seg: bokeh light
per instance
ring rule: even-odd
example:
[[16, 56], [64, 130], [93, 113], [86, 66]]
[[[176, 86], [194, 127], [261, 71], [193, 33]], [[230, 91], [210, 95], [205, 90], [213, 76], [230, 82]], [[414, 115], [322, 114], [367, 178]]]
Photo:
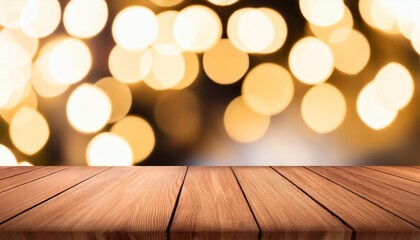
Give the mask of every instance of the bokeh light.
[[115, 78], [120, 82], [129, 84], [136, 83], [142, 80], [150, 73], [152, 65], [152, 59], [151, 52], [146, 50], [146, 51], [141, 50], [137, 51], [129, 51], [117, 45], [112, 49], [112, 50], [109, 56], [108, 63], [111, 74]]
[[34, 37], [40, 38], [45, 37], [51, 34], [57, 27], [60, 22], [61, 16], [61, 8], [58, 0], [28, 0], [22, 9], [20, 16], [20, 22], [23, 32], [29, 36]]
[[0, 109], [5, 105], [7, 104], [12, 94], [12, 88], [11, 84], [8, 79], [2, 78], [0, 78]]
[[119, 136], [125, 140], [129, 145], [131, 149], [134, 163], [138, 163], [142, 161], [148, 157], [152, 152], [154, 148], [156, 140], [154, 132], [152, 128], [148, 122], [142, 118], [135, 116], [127, 116], [113, 125], [110, 131], [114, 134]]
[[319, 26], [329, 26], [334, 24], [338, 22], [343, 18], [344, 14], [345, 5], [343, 0], [299, 0], [299, 6], [302, 13], [306, 20], [312, 24]]
[[158, 6], [163, 7], [172, 7], [177, 5], [181, 3], [182, 2], [184, 1], [182, 0], [151, 0], [151, 2], [152, 2]]
[[10, 150], [9, 148], [1, 144], [0, 145], [0, 166], [15, 166], [17, 165], [17, 161], [15, 156], [14, 155]]
[[294, 92], [294, 86], [291, 74], [284, 68], [279, 65], [272, 63], [265, 63], [257, 66], [250, 71], [243, 82], [242, 91], [242, 96], [244, 101], [250, 109], [260, 114], [271, 116], [279, 113], [287, 107], [292, 100]]
[[132, 97], [130, 89], [128, 86], [118, 81], [112, 77], [106, 77], [96, 82], [95, 85], [103, 90], [108, 96], [111, 102], [112, 112], [108, 123], [112, 123], [117, 121], [123, 118], [129, 111], [131, 107], [132, 103]]
[[292, 48], [289, 57], [289, 66], [292, 73], [298, 80], [304, 83], [309, 84], [319, 84], [325, 81], [329, 78], [332, 73], [334, 69], [334, 57], [332, 51], [328, 45], [322, 41], [316, 38], [312, 37], [305, 37], [297, 42]]
[[182, 91], [177, 91], [167, 92], [160, 96], [156, 103], [154, 110], [154, 115], [155, 121], [160, 130], [172, 138], [180, 142], [189, 142], [197, 138], [201, 125], [201, 108], [197, 97], [191, 92], [187, 90]]
[[7, 28], [5, 28], [1, 30], [0, 35], [0, 46], [5, 46], [10, 43], [13, 43], [18, 45], [24, 48], [31, 57], [33, 57], [36, 53], [38, 49], [39, 43], [39, 42], [38, 38], [31, 37], [22, 32], [21, 29]]
[[119, 136], [112, 133], [101, 133], [94, 137], [88, 144], [86, 152], [86, 156], [87, 162], [89, 166], [131, 166], [133, 163], [133, 155], [131, 149], [129, 145], [124, 139]]
[[11, 111], [11, 109], [15, 108], [19, 103], [29, 95], [31, 91], [31, 87], [30, 83], [26, 83], [26, 84], [13, 91], [12, 92], [6, 104], [2, 106], [2, 110], [3, 109], [7, 111]]
[[71, 94], [68, 100], [66, 108], [67, 116], [68, 120], [73, 127], [75, 129], [83, 133], [91, 133], [96, 132], [103, 128], [110, 118], [112, 110], [111, 102], [109, 98], [105, 92], [98, 87], [94, 86], [95, 85], [85, 83], [77, 87]]
[[213, 4], [220, 6], [226, 6], [231, 5], [239, 1], [237, 0], [207, 0]]
[[378, 96], [383, 100], [387, 107], [397, 111], [402, 109], [409, 103], [412, 98], [414, 94], [414, 84], [412, 76], [409, 72], [405, 67], [398, 63], [393, 62], [388, 64], [381, 69], [376, 76], [374, 80]]
[[370, 58], [370, 47], [369, 43], [367, 39], [363, 34], [356, 30], [340, 28], [333, 32], [329, 38], [328, 43], [334, 55], [334, 64], [337, 69], [347, 74], [351, 74], [353, 75], [357, 74], [364, 69], [368, 62]]
[[159, 32], [157, 37], [152, 46], [156, 50], [162, 53], [169, 54], [179, 54], [182, 50], [177, 44], [174, 37], [173, 32], [173, 28], [174, 22], [178, 14], [178, 11], [170, 11], [166, 11], [162, 12], [157, 15], [157, 19], [159, 26]]
[[[33, 89], [29, 87], [25, 87], [27, 88], [23, 90], [19, 96], [16, 96], [17, 101], [16, 99], [12, 104], [11, 101], [2, 109], [0, 107], [0, 114], [4, 121], [8, 123], [10, 123], [13, 117], [16, 113], [18, 111], [22, 108], [24, 107], [28, 107], [32, 109], [37, 109], [38, 103], [37, 96]], [[28, 91], [27, 93], [27, 89], [29, 89]]]
[[15, 43], [9, 43], [0, 47], [0, 77], [8, 80], [12, 89], [15, 90], [21, 87], [26, 84], [29, 79], [31, 75], [32, 67], [31, 57], [25, 49], [21, 46]]
[[152, 56], [152, 65], [151, 70], [144, 80], [147, 85], [152, 88], [156, 90], [165, 90], [174, 87], [179, 84], [185, 75], [186, 68], [185, 61], [184, 57], [182, 53], [175, 53], [171, 54], [163, 53], [154, 49], [150, 49]]
[[113, 23], [112, 30], [112, 34], [116, 43], [125, 49], [133, 51], [142, 50], [146, 48], [153, 43], [156, 38], [158, 34], [158, 24], [156, 16], [153, 11], [145, 7], [141, 6], [132, 6], [122, 10], [115, 18]]
[[301, 107], [301, 111], [303, 119], [307, 126], [316, 132], [323, 134], [328, 133], [334, 130], [340, 126], [344, 119], [347, 111], [346, 103], [345, 99], [343, 95], [337, 88], [332, 85], [327, 83], [323, 83], [323, 84], [312, 87], [305, 95], [303, 99]]
[[358, 97], [357, 102], [357, 112], [361, 119], [366, 125], [375, 130], [379, 130], [385, 128], [393, 122], [397, 116], [397, 111], [387, 107], [382, 98], [378, 94], [376, 89], [375, 82], [370, 82], [362, 89]]
[[193, 52], [183, 52], [183, 55], [185, 63], [185, 71], [184, 76], [181, 80], [177, 85], [173, 87], [173, 89], [180, 90], [188, 87], [196, 80], [200, 70], [200, 63], [197, 55]]
[[20, 18], [21, 12], [23, 8], [28, 1], [29, 0], [12, 0], [14, 1], [6, 0], [0, 0], [0, 25], [10, 28], [19, 28], [21, 27], [20, 22]]
[[324, 41], [328, 41], [330, 37], [334, 32], [335, 31], [339, 29], [349, 29], [349, 30], [353, 28], [353, 19], [351, 11], [346, 7], [345, 6], [344, 14], [342, 19], [336, 23], [329, 26], [319, 26], [309, 23], [309, 25], [310, 29], [315, 36], [320, 39]]
[[270, 117], [261, 115], [254, 112], [249, 109], [245, 104], [242, 97], [237, 97], [228, 105], [225, 111], [224, 116], [224, 126], [228, 135], [233, 139], [238, 142], [245, 143], [249, 143], [254, 142], [261, 138], [265, 134], [269, 127], [270, 123]]
[[239, 50], [233, 46], [231, 42], [227, 39], [223, 39], [213, 47], [205, 52], [203, 56], [203, 67], [206, 74], [210, 79], [217, 83], [222, 84], [231, 84], [237, 81], [242, 78], [245, 74], [249, 67], [249, 58], [248, 54]]
[[91, 68], [92, 64], [92, 57], [89, 49], [83, 41], [77, 39], [71, 38], [70, 38], [59, 41], [53, 48], [50, 53], [48, 61], [48, 70], [55, 81], [61, 84], [73, 84], [80, 81], [87, 75]]
[[193, 5], [187, 7], [180, 11], [175, 20], [173, 27], [173, 31], [174, 37], [178, 45], [185, 50], [196, 52], [203, 52], [216, 44], [220, 39], [222, 35], [222, 23], [215, 11], [208, 7], [200, 5]]
[[273, 53], [277, 51], [282, 47], [286, 40], [288, 32], [287, 26], [286, 22], [280, 13], [270, 8], [259, 8], [259, 10], [263, 12], [268, 17], [269, 17], [274, 27], [274, 29], [275, 33], [273, 42], [265, 49], [259, 52], [264, 54]]
[[108, 9], [106, 1], [102, 0], [70, 0], [66, 6], [63, 15], [63, 20], [64, 26], [67, 32], [71, 35], [75, 37], [84, 38], [89, 38], [94, 36], [98, 34], [104, 27], [106, 23], [108, 16]]
[[10, 124], [9, 133], [12, 142], [17, 149], [23, 153], [27, 155], [32, 155], [36, 153], [44, 147], [49, 137], [50, 132], [48, 124], [46, 120], [39, 112], [34, 109], [28, 107], [24, 107], [17, 111], [13, 117]]

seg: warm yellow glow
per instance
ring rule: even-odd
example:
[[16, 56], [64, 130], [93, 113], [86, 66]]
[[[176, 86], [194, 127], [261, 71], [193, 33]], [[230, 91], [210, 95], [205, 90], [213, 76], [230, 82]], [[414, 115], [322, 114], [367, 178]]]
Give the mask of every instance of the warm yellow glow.
[[181, 82], [184, 77], [186, 68], [185, 61], [182, 53], [167, 54], [151, 49], [152, 55], [152, 66], [151, 71], [144, 81], [150, 87], [156, 90], [163, 90], [168, 89], [174, 87]]
[[268, 17], [269, 17], [271, 21], [274, 26], [275, 35], [274, 36], [274, 41], [265, 49], [259, 52], [260, 53], [264, 53], [264, 54], [276, 52], [277, 51], [282, 47], [286, 40], [288, 32], [287, 25], [283, 17], [276, 11], [272, 9], [268, 8], [259, 8], [259, 10], [263, 12]]
[[133, 163], [133, 155], [131, 149], [129, 145], [124, 139], [119, 136], [112, 133], [105, 132], [107, 133], [101, 133], [96, 136], [89, 142], [86, 152], [86, 156], [87, 162], [89, 166], [131, 166]]
[[32, 68], [31, 56], [28, 53], [23, 47], [15, 43], [9, 43], [4, 46], [0, 46], [0, 77], [8, 80], [13, 91], [25, 85], [29, 80], [31, 74]]
[[194, 52], [184, 52], [183, 55], [185, 63], [185, 73], [183, 79], [175, 86], [172, 88], [178, 90], [186, 88], [192, 84], [196, 79], [199, 73], [200, 67], [200, 65], [198, 57]]
[[207, 0], [213, 4], [220, 6], [226, 6], [231, 5], [239, 1], [237, 0]]
[[415, 28], [414, 27], [410, 36], [411, 38], [411, 43], [415, 51], [419, 54], [420, 54], [420, 20], [418, 24]]
[[369, 43], [367, 39], [363, 34], [356, 30], [350, 29], [346, 29], [340, 28], [335, 31], [331, 35], [329, 39], [328, 43], [332, 50], [334, 55], [334, 64], [337, 69], [345, 73], [353, 75], [358, 74], [367, 64], [369, 60], [370, 56], [370, 47]]
[[398, 63], [393, 62], [388, 64], [381, 69], [376, 76], [374, 81], [376, 89], [378, 95], [389, 108], [395, 111], [401, 110], [403, 108], [409, 103], [412, 98], [414, 94], [414, 82], [412, 77], [409, 71], [402, 65]]
[[95, 85], [102, 89], [106, 93], [110, 99], [112, 107], [112, 111], [111, 116], [108, 122], [110, 123], [115, 122], [119, 120], [125, 116], [129, 111], [131, 107], [132, 101], [132, 97], [130, 89], [128, 86], [118, 81], [112, 77], [107, 77], [102, 79], [95, 83]]
[[127, 116], [112, 126], [111, 132], [123, 138], [129, 145], [133, 154], [134, 163], [138, 163], [142, 161], [148, 157], [151, 153], [155, 145], [155, 137], [154, 132], [152, 128], [149, 123], [145, 120], [136, 116]]
[[334, 130], [340, 126], [344, 119], [346, 114], [346, 102], [344, 97], [342, 93], [335, 87], [327, 83], [325, 83], [320, 85], [312, 87], [305, 95], [302, 102], [301, 109], [302, 116], [305, 123], [313, 130], [319, 133], [328, 133]]
[[6, 105], [12, 95], [12, 88], [11, 84], [9, 80], [4, 78], [0, 78], [0, 109]]
[[112, 108], [110, 100], [106, 93], [98, 87], [94, 86], [95, 85], [85, 83], [77, 87], [71, 94], [68, 100], [66, 110], [68, 119], [73, 128], [83, 133], [91, 133], [96, 132], [103, 128], [110, 118], [112, 110]]
[[34, 109], [27, 107], [23, 107], [14, 115], [11, 121], [9, 129], [9, 134], [12, 142], [17, 149], [23, 153], [27, 155], [32, 155], [36, 153], [42, 149], [45, 145], [49, 137], [50, 132], [48, 124], [46, 120], [39, 112]]
[[23, 47], [32, 58], [36, 53], [37, 52], [39, 43], [38, 38], [35, 38], [28, 36], [21, 31], [21, 29], [7, 28], [5, 28], [1, 30], [0, 37], [0, 46], [4, 46], [10, 43], [14, 43], [19, 45]]
[[151, 10], [145, 7], [139, 6], [132, 6], [122, 10], [115, 18], [112, 28], [112, 32], [115, 42], [122, 47], [128, 50], [134, 51], [146, 49], [156, 38], [158, 34], [158, 24], [156, 16]]
[[275, 37], [275, 28], [274, 24], [268, 16], [262, 11], [258, 9], [251, 9], [241, 14], [238, 20], [236, 29], [238, 38], [247, 52], [261, 52], [268, 48], [273, 44]]
[[120, 82], [129, 84], [136, 83], [142, 80], [150, 73], [152, 65], [152, 59], [151, 52], [147, 50], [145, 51], [129, 51], [117, 45], [112, 49], [109, 58], [108, 63], [111, 74], [115, 78]]
[[0, 145], [0, 166], [15, 166], [17, 165], [17, 161], [14, 155], [10, 150], [10, 149], [5, 146], [1, 144]]
[[254, 142], [261, 138], [266, 132], [270, 124], [270, 117], [266, 116], [260, 115], [248, 109], [243, 100], [242, 97], [236, 97], [228, 106], [224, 114], [224, 124], [226, 131], [230, 137], [236, 141], [243, 143], [249, 143]]
[[193, 140], [198, 136], [201, 125], [201, 115], [199, 102], [196, 96], [191, 92], [187, 90], [182, 91], [164, 93], [157, 101], [154, 110], [154, 115], [156, 123], [160, 130], [174, 139], [178, 142], [189, 142]]
[[415, 28], [419, 29], [420, 21], [420, 14], [419, 16], [420, 8], [420, 1], [414, 0], [408, 0], [404, 1], [399, 1], [397, 5], [393, 5], [396, 6], [397, 22], [398, 29], [405, 37], [410, 39], [414, 29]]
[[104, 27], [106, 23], [108, 16], [108, 9], [106, 1], [102, 0], [72, 0], [68, 2], [68, 3], [64, 11], [63, 18], [64, 27], [69, 34], [75, 37], [88, 38], [97, 35]]
[[20, 162], [19, 161], [18, 166], [33, 166], [33, 164], [27, 161], [21, 161], [23, 162]]
[[343, 18], [345, 6], [343, 0], [299, 0], [299, 6], [302, 13], [306, 20], [312, 24], [319, 26], [329, 26], [334, 24], [338, 22]]
[[83, 41], [76, 39], [72, 38], [68, 38], [59, 42], [54, 46], [49, 55], [48, 64], [48, 70], [55, 81], [61, 84], [73, 84], [78, 82], [82, 80], [88, 73], [92, 65], [92, 57], [89, 49]]
[[345, 8], [344, 15], [342, 19], [338, 22], [332, 25], [323, 27], [319, 26], [309, 23], [309, 26], [313, 34], [318, 38], [324, 41], [328, 41], [329, 38], [334, 32], [335, 31], [339, 29], [349, 29], [349, 30], [353, 28], [353, 19], [351, 11], [346, 7]]
[[28, 83], [13, 91], [12, 91], [9, 99], [5, 105], [3, 105], [2, 109], [9, 111], [14, 108], [30, 94], [31, 90], [31, 85], [28, 81]]
[[28, 1], [29, 0], [0, 0], [0, 25], [5, 27], [12, 28], [20, 28], [20, 15], [23, 8]]
[[178, 11], [165, 11], [158, 14], [157, 18], [159, 26], [159, 32], [157, 37], [153, 44], [153, 48], [158, 51], [165, 54], [177, 54], [183, 51], [177, 44], [174, 37], [173, 32], [173, 28], [174, 22], [178, 14]]
[[37, 109], [38, 101], [37, 102], [37, 97], [33, 89], [29, 87], [29, 91], [26, 95], [26, 88], [20, 95], [15, 97], [20, 100], [15, 100], [14, 103], [10, 103], [10, 100], [9, 102], [10, 106], [5, 105], [7, 106], [3, 109], [0, 109], [0, 114], [3, 119], [7, 122], [10, 123], [13, 117], [17, 111], [24, 107], [28, 107], [33, 109]]
[[179, 4], [184, 1], [182, 0], [151, 0], [152, 2], [158, 6], [163, 7], [171, 7]]
[[375, 84], [375, 81], [374, 81], [367, 84], [361, 91], [358, 97], [357, 102], [357, 111], [359, 116], [366, 125], [375, 130], [379, 130], [384, 128], [391, 124], [395, 119], [398, 112], [387, 107], [385, 102], [378, 95]]
[[213, 47], [205, 52], [203, 56], [203, 67], [205, 72], [210, 79], [217, 83], [222, 84], [231, 84], [237, 81], [243, 77], [249, 67], [249, 58], [248, 54], [239, 50], [233, 46], [231, 42], [227, 39], [223, 39]]
[[287, 70], [279, 65], [271, 63], [265, 63], [257, 66], [249, 72], [244, 81], [242, 88], [242, 96], [244, 101], [250, 109], [260, 114], [271, 116], [279, 113], [289, 105], [293, 97], [294, 91], [294, 87], [292, 77]]
[[308, 84], [319, 84], [325, 81], [329, 78], [333, 71], [334, 67], [334, 58], [333, 53], [328, 45], [320, 40], [316, 38], [312, 37], [305, 37], [297, 42], [292, 48], [289, 57], [289, 66], [291, 71], [296, 78], [302, 82]]
[[399, 33], [397, 22], [397, 15], [396, 8], [398, 8], [398, 2], [391, 0], [372, 0], [371, 5], [371, 16], [372, 22], [375, 27], [388, 33], [395, 34]]
[[227, 25], [227, 34], [228, 38], [235, 47], [240, 50], [244, 52], [247, 52], [247, 50], [240, 40], [239, 36], [238, 35], [238, 27], [239, 21], [244, 14], [254, 9], [255, 8], [242, 8], [237, 10], [229, 17]]
[[193, 5], [187, 7], [180, 11], [175, 20], [173, 27], [173, 31], [174, 37], [178, 45], [185, 50], [196, 52], [203, 52], [215, 45], [222, 35], [222, 24], [220, 18], [213, 10], [208, 7], [200, 5]]
[[38, 57], [34, 64], [31, 77], [30, 79], [33, 87], [36, 92], [41, 96], [47, 98], [56, 97], [64, 92], [68, 89], [69, 85], [65, 84], [60, 84], [54, 79], [49, 71], [49, 54], [45, 54]]
[[59, 2], [56, 0], [28, 0], [22, 10], [20, 17], [20, 21], [23, 32], [29, 36], [40, 38], [50, 35], [57, 27], [60, 21], [61, 17], [61, 10]]

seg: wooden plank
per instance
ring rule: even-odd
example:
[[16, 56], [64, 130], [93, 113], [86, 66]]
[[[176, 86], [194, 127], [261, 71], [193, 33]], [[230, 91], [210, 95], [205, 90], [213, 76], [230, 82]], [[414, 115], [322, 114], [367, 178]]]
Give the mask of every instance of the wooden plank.
[[26, 172], [32, 171], [42, 167], [30, 166], [26, 167], [20, 166], [16, 166], [18, 167], [0, 167], [0, 180], [4, 179], [17, 175], [22, 174]]
[[102, 239], [166, 239], [166, 231], [187, 167], [114, 167], [88, 180], [61, 194], [50, 201], [44, 203], [24, 213], [0, 226], [1, 234], [5, 237], [22, 237], [41, 239], [47, 238]]
[[50, 167], [36, 168], [35, 170], [7, 178], [0, 181], [0, 193], [11, 189], [24, 184], [35, 180], [57, 172], [65, 169], [69, 167], [56, 167], [48, 166]]
[[378, 205], [379, 206], [395, 214], [418, 227], [420, 226], [420, 197], [416, 195], [385, 184], [338, 168], [320, 167], [310, 167], [310, 169], [333, 181]]
[[261, 239], [347, 239], [351, 239], [352, 230], [347, 227], [336, 218], [275, 171], [268, 167], [233, 167], [234, 171], [256, 217], [262, 232]]
[[386, 173], [403, 178], [413, 181], [420, 182], [420, 169], [404, 166], [395, 167], [391, 166], [369, 166], [368, 168]]
[[15, 188], [5, 192], [0, 193], [0, 223], [5, 221], [40, 203], [65, 190], [106, 169], [103, 167], [92, 167], [88, 168], [82, 167], [72, 167], [32, 182]]
[[273, 167], [277, 171], [296, 185], [347, 223], [356, 231], [355, 235], [355, 239], [360, 240], [372, 240], [417, 239], [420, 237], [420, 233], [419, 229], [385, 210], [336, 184], [307, 169], [300, 167]]
[[369, 168], [361, 167], [340, 167], [341, 169], [361, 175], [368, 178], [373, 179], [378, 181], [398, 188], [415, 194], [420, 196], [420, 183], [412, 181], [392, 175], [377, 171], [373, 170]]
[[190, 167], [188, 171], [171, 227], [170, 232], [170, 239], [258, 239], [259, 230], [255, 221], [232, 171], [229, 167]]

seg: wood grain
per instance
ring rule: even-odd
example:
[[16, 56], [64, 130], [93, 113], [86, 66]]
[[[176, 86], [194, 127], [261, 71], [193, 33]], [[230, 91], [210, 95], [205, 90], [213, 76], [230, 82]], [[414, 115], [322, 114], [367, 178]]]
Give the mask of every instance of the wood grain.
[[57, 172], [65, 169], [69, 167], [44, 167], [42, 168], [36, 168], [32, 171], [21, 174], [16, 175], [2, 180], [0, 180], [0, 193], [16, 187], [35, 180]]
[[383, 166], [369, 166], [368, 168], [386, 173], [417, 182], [420, 182], [420, 169], [409, 167], [399, 166], [401, 167]]
[[310, 169], [348, 189], [395, 214], [418, 227], [420, 226], [420, 197], [416, 195], [368, 178], [338, 168], [318, 167], [310, 167]]
[[0, 226], [3, 236], [16, 236], [16, 232], [20, 232], [19, 237], [23, 237], [39, 239], [49, 238], [122, 239], [166, 239], [166, 231], [187, 167], [119, 167], [110, 169], [94, 177], [55, 197], [53, 201], [49, 201], [26, 212]]
[[26, 172], [32, 171], [42, 167], [35, 167], [30, 166], [26, 167], [0, 167], [0, 180], [4, 179], [17, 175], [22, 174]]
[[73, 167], [68, 169], [67, 169], [40, 179], [38, 179], [32, 182], [9, 190], [5, 192], [0, 193], [0, 223], [5, 221], [40, 203], [61, 192], [69, 188], [106, 169], [102, 167], [89, 168], [83, 167]]
[[299, 167], [273, 167], [277, 171], [296, 185], [347, 223], [356, 231], [355, 235], [355, 239], [360, 240], [382, 240], [405, 239], [418, 239], [420, 236], [420, 229], [419, 229], [385, 210], [347, 190], [342, 187], [307, 169]]
[[369, 168], [361, 167], [341, 167], [341, 169], [349, 171], [378, 181], [398, 188], [415, 194], [420, 196], [420, 183], [412, 181], [392, 175], [377, 171], [373, 170]]
[[233, 169], [240, 183], [254, 213], [262, 231], [262, 239], [329, 239], [334, 240], [351, 238], [351, 230], [343, 224], [336, 218], [272, 169], [268, 167], [234, 167]]
[[183, 187], [170, 231], [170, 239], [177, 239], [258, 239], [259, 230], [255, 221], [232, 171], [229, 167], [190, 167]]

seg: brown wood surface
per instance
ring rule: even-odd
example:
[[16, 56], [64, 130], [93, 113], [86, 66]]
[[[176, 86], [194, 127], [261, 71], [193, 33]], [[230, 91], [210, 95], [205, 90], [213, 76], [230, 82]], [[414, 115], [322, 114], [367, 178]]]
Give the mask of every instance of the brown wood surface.
[[170, 232], [171, 239], [245, 239], [258, 239], [259, 230], [245, 199], [232, 171], [229, 167], [190, 167], [184, 183], [178, 204], [171, 227]]
[[368, 168], [378, 171], [379, 171], [393, 175], [410, 180], [418, 182], [420, 182], [420, 169], [406, 166], [395, 167], [389, 166], [369, 166]]
[[37, 168], [32, 171], [28, 172], [26, 172], [1, 180], [0, 181], [0, 193], [16, 187], [24, 184], [38, 179], [65, 169], [69, 167], [44, 167], [42, 168]]
[[276, 172], [269, 167], [232, 167], [249, 202], [258, 222], [262, 232], [262, 239], [329, 239], [333, 240], [346, 239], [351, 239], [351, 230], [342, 223], [336, 218]]
[[291, 239], [295, 240], [318, 239], [337, 239], [378, 240], [401, 239], [420, 240], [420, 208], [419, 183], [414, 181], [419, 168], [413, 167], [369, 168], [361, 167], [164, 167], [0, 167], [0, 240], [19, 239], [246, 239]]
[[29, 166], [27, 167], [0, 167], [0, 180], [4, 179], [17, 175], [22, 174], [26, 172], [32, 171], [42, 167]]
[[339, 168], [323, 167], [311, 167], [310, 169], [348, 189], [391, 212], [418, 227], [420, 226], [420, 197], [416, 195], [399, 189], [394, 187], [371, 179], [354, 173], [349, 172]]
[[329, 180], [307, 169], [300, 167], [274, 167], [275, 170], [288, 179], [318, 202], [331, 211], [355, 230], [355, 239], [360, 240], [382, 240], [405, 239], [416, 239], [420, 233], [420, 229], [399, 218], [380, 207], [364, 199]]
[[166, 239], [166, 231], [187, 167], [119, 167], [109, 169], [55, 197], [53, 201], [49, 201], [26, 212], [0, 226], [0, 231], [3, 231], [3, 236], [11, 236], [16, 237], [16, 232], [21, 232], [20, 237], [35, 238], [40, 239], [47, 238], [102, 238], [119, 239], [123, 238], [148, 239]]
[[5, 221], [40, 203], [69, 188], [104, 170], [106, 168], [95, 168], [73, 167], [34, 181], [29, 184], [22, 185], [4, 192], [0, 193], [0, 223]]
[[342, 169], [361, 175], [378, 181], [398, 188], [415, 194], [420, 196], [420, 183], [412, 181], [392, 175], [377, 171], [373, 170], [369, 168], [361, 167], [344, 167]]

